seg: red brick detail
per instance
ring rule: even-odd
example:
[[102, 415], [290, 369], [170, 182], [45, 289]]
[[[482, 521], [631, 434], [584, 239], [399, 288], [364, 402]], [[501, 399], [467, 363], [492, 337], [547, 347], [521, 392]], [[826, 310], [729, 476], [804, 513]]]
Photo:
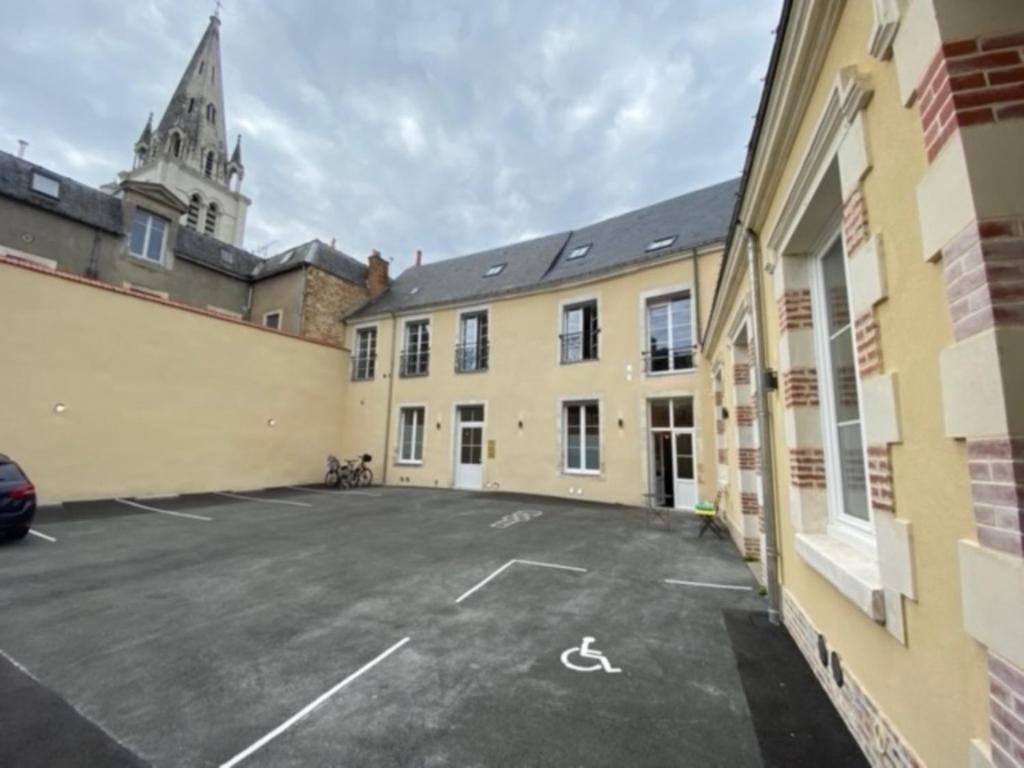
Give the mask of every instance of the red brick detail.
[[724, 393], [721, 391], [715, 391], [715, 405], [719, 407], [724, 404]]
[[855, 321], [855, 339], [859, 374], [863, 377], [881, 373], [882, 369], [882, 358], [879, 328], [873, 312], [868, 310], [858, 315]]
[[758, 496], [756, 492], [741, 492], [740, 497], [741, 509], [742, 515], [758, 515], [760, 512], [760, 505], [758, 500]]
[[373, 300], [382, 294], [389, 287], [389, 262], [382, 257], [379, 251], [375, 250], [368, 256], [367, 287], [370, 299]]
[[719, 435], [724, 435], [726, 431], [726, 424], [724, 420], [718, 419], [716, 422], [716, 433]]
[[1024, 764], [1024, 670], [990, 651], [988, 655], [988, 664], [990, 691], [990, 721], [993, 764], [997, 766], [1019, 766]]
[[[845, 665], [843, 687], [837, 685], [829, 668], [821, 664], [818, 653], [818, 631], [788, 593], [783, 592], [783, 621], [813, 672], [845, 722], [872, 765], [896, 768], [921, 768], [924, 764], [881, 712], [868, 691]], [[829, 644], [842, 642], [838, 636], [828, 636]]]
[[759, 450], [756, 448], [748, 448], [742, 447], [738, 449], [739, 459], [739, 468], [742, 470], [751, 470], [758, 471], [760, 467], [760, 461]]
[[811, 296], [809, 289], [796, 289], [786, 291], [777, 301], [780, 330], [784, 332], [789, 330], [813, 327]]
[[918, 100], [926, 149], [929, 161], [933, 160], [957, 127], [1024, 118], [1024, 56], [1024, 32], [974, 40], [964, 40], [945, 43], [936, 53], [917, 89]]
[[942, 254], [947, 295], [951, 313], [955, 339], [961, 340], [987, 328], [1024, 325], [1024, 218], [974, 222], [944, 248]]
[[718, 465], [728, 465], [728, 454], [727, 449], [719, 448], [717, 452]]
[[844, 203], [843, 212], [843, 234], [847, 255], [852, 255], [860, 245], [867, 241], [869, 237], [868, 221], [866, 205], [859, 186]]
[[783, 372], [782, 379], [784, 406], [788, 408], [803, 406], [817, 406], [819, 402], [818, 386], [816, 368], [798, 368]]
[[793, 486], [799, 488], [826, 488], [826, 482], [823, 450], [814, 448], [789, 448], [790, 481]]
[[748, 363], [742, 362], [734, 364], [733, 373], [734, 385], [742, 385], [750, 383], [750, 367]]
[[868, 446], [867, 451], [867, 458], [872, 508], [877, 511], [894, 512], [894, 502], [892, 485], [893, 479], [888, 446]]
[[756, 412], [753, 406], [742, 405], [736, 407], [736, 421], [739, 426], [752, 426], [755, 420]]
[[1024, 436], [1002, 438], [972, 439], [967, 440], [967, 455], [978, 540], [987, 547], [1024, 557]]

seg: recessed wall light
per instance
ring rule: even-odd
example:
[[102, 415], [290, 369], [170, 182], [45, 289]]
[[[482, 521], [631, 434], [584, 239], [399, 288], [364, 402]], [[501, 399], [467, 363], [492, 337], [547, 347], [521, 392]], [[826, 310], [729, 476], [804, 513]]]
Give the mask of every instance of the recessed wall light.
[[53, 412], [56, 414], [62, 414], [66, 411], [66, 407], [64, 403], [57, 402], [53, 407]]
[[271, 428], [275, 427], [277, 423], [275, 418], [269, 418], [267, 421], [267, 426]]

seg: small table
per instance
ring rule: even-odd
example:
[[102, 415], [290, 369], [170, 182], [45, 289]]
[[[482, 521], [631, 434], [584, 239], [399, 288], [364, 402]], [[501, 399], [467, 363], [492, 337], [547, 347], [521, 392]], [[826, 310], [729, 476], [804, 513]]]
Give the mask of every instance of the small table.
[[647, 499], [646, 512], [646, 525], [649, 527], [653, 518], [661, 519], [667, 530], [671, 530], [671, 508], [663, 506], [659, 503], [664, 500], [663, 494], [655, 492], [643, 493], [643, 496]]

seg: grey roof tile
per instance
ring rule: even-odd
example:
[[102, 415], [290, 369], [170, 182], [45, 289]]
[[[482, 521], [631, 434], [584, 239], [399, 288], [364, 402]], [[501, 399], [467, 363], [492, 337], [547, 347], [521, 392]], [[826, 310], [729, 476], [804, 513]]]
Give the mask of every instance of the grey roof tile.
[[[405, 270], [381, 297], [354, 313], [352, 317], [366, 317], [389, 312], [403, 312], [431, 306], [477, 300], [499, 295], [543, 288], [661, 259], [669, 254], [724, 240], [729, 230], [739, 180], [735, 179], [695, 191], [574, 230], [460, 257], [430, 263]], [[507, 267], [496, 277], [484, 277], [487, 267], [507, 261]], [[652, 251], [646, 250], [652, 242], [665, 237], [675, 237], [671, 245]], [[583, 258], [568, 259], [574, 248], [590, 245]]]
[[365, 283], [368, 269], [367, 265], [319, 240], [314, 239], [262, 261], [252, 274], [257, 280], [308, 264], [319, 267], [330, 273], [357, 284]]
[[[122, 204], [118, 198], [0, 150], [0, 194], [67, 218], [116, 234], [123, 234]], [[34, 171], [59, 181], [59, 198], [55, 199], [32, 190], [32, 177]]]

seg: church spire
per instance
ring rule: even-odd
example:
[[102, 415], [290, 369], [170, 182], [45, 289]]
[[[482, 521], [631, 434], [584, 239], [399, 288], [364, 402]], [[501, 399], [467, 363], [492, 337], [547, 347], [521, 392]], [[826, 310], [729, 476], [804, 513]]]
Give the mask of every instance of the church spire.
[[213, 15], [186, 68], [157, 127], [156, 133], [163, 153], [180, 160], [209, 177], [227, 184], [227, 150], [219, 30], [221, 22], [217, 15]]

